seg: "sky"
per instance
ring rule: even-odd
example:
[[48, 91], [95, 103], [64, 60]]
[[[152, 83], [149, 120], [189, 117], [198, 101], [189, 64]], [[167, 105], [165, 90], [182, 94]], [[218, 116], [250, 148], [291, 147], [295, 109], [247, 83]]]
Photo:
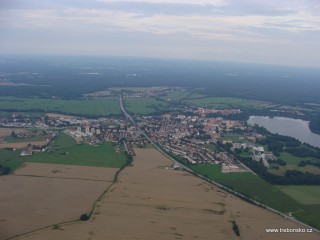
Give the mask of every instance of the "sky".
[[90, 55], [150, 57], [195, 59], [272, 64], [314, 67], [320, 68], [320, 0], [180, 0], [56, 0], [52, 1], [44, 0], [0, 0], [0, 54], [64, 55]]

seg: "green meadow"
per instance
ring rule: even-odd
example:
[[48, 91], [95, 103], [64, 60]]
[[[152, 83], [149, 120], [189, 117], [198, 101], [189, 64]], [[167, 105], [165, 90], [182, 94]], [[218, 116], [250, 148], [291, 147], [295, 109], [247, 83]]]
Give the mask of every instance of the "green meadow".
[[120, 106], [119, 106], [117, 97], [93, 98], [88, 99], [70, 100], [53, 99], [31, 98], [2, 97], [0, 97], [0, 110], [5, 111], [26, 111], [49, 112], [55, 112], [76, 115], [88, 115], [97, 116], [115, 114], [121, 114]]
[[17, 150], [16, 151], [5, 149], [0, 149], [0, 163], [1, 165], [10, 167], [12, 171], [18, 168], [25, 162], [44, 163], [57, 164], [76, 165], [87, 166], [106, 167], [119, 168], [125, 165], [127, 158], [123, 146], [119, 153], [116, 152], [113, 145], [108, 142], [98, 145], [92, 145], [78, 144], [70, 137], [64, 134], [60, 134], [50, 145], [50, 150], [47, 152], [34, 154], [30, 156], [20, 156], [21, 151]]
[[250, 172], [238, 173], [221, 173], [221, 165], [209, 165], [201, 164], [199, 165], [190, 166], [193, 170], [203, 175], [243, 194], [255, 200], [282, 212], [287, 213], [292, 213], [295, 217], [304, 222], [319, 229], [320, 225], [319, 217], [320, 215], [320, 186], [279, 186], [273, 185], [265, 181], [258, 176]]

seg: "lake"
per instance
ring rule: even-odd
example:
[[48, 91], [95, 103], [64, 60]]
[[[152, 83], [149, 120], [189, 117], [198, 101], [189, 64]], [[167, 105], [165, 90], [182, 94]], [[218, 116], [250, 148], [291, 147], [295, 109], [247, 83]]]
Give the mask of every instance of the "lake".
[[251, 116], [247, 122], [250, 126], [256, 124], [265, 128], [272, 133], [277, 133], [281, 135], [290, 136], [295, 138], [302, 142], [306, 142], [313, 146], [320, 147], [320, 135], [311, 132], [309, 128], [309, 122], [300, 119], [296, 119], [281, 117], [274, 117], [272, 118], [264, 116]]

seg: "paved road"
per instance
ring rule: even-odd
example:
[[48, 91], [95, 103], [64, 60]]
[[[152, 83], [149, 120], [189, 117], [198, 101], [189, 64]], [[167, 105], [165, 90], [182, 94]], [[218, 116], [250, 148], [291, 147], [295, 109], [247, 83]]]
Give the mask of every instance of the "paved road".
[[119, 95], [119, 105], [120, 103], [121, 110], [129, 121], [135, 126], [140, 133], [140, 134], [144, 135], [149, 142], [159, 151], [165, 156], [175, 163], [180, 164], [181, 168], [198, 177], [202, 179], [219, 187], [220, 188], [241, 198], [256, 205], [266, 209], [270, 211], [280, 215], [284, 217], [300, 224], [307, 228], [311, 228], [316, 232], [320, 233], [320, 231], [296, 219], [276, 210], [268, 206], [256, 201], [255, 200], [250, 198], [223, 185], [217, 182], [207, 178], [193, 171], [193, 170], [179, 162], [174, 159], [165, 152], [163, 151], [161, 147], [157, 144], [143, 131], [140, 128], [131, 116], [126, 112], [123, 103], [122, 97], [123, 96]]

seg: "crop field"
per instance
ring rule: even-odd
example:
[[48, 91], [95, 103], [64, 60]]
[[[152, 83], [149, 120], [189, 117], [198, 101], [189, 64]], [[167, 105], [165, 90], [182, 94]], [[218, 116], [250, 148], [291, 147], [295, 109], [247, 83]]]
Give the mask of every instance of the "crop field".
[[121, 114], [120, 107], [118, 103], [118, 99], [116, 97], [100, 98], [93, 99], [75, 100], [46, 99], [34, 98], [26, 98], [4, 97], [0, 97], [0, 110], [21, 111], [27, 111], [50, 112], [56, 112], [75, 115], [102, 115], [117, 114]]
[[24, 133], [29, 131], [25, 129], [9, 128], [0, 128], [0, 137], [5, 137], [10, 136], [13, 131], [16, 133]]
[[[301, 240], [306, 238], [305, 234], [298, 235], [293, 233], [281, 234], [269, 234], [265, 232], [266, 226], [273, 228], [283, 226], [290, 228], [297, 228], [302, 226], [270, 212], [250, 204], [221, 190], [186, 172], [167, 169], [163, 166], [171, 166], [172, 162], [154, 149], [135, 149], [137, 155], [134, 159], [133, 166], [124, 169], [118, 176], [119, 181], [113, 185], [101, 201], [92, 218], [88, 221], [62, 225], [57, 226], [64, 231], [58, 231], [50, 228], [16, 238], [26, 240], [73, 239], [93, 239], [97, 240], [110, 239], [118, 240], [131, 239], [199, 239], [207, 240], [213, 239], [238, 239], [232, 229], [232, 221], [236, 221], [239, 227], [241, 239], [294, 239]], [[318, 239], [318, 234], [308, 234], [308, 240]]]
[[[221, 165], [194, 165], [192, 169], [218, 182], [238, 191], [239, 192], [244, 194], [257, 201], [261, 202], [278, 210], [287, 213], [291, 212], [295, 216], [304, 221], [308, 222], [309, 224], [320, 228], [319, 216], [320, 214], [320, 205], [313, 205], [307, 206], [300, 203], [296, 198], [291, 195], [286, 191], [281, 190], [276, 186], [269, 183], [260, 178], [260, 177], [249, 172], [245, 173], [221, 173]], [[318, 198], [318, 202], [320, 202], [320, 198]]]
[[162, 99], [166, 100], [166, 101], [170, 99], [172, 101], [179, 101], [187, 99], [202, 98], [206, 97], [205, 95], [190, 91], [184, 90], [180, 91], [176, 91], [171, 93], [168, 93], [161, 97]]
[[8, 143], [14, 143], [27, 142], [44, 141], [49, 137], [47, 136], [39, 136], [27, 137], [21, 138], [10, 136], [6, 137], [5, 136], [5, 141]]
[[124, 102], [126, 110], [130, 113], [134, 114], [138, 114], [145, 115], [152, 114], [161, 111], [171, 110], [173, 107], [169, 104], [163, 101], [154, 98], [148, 97], [143, 97], [139, 98], [126, 98]]
[[18, 168], [25, 162], [44, 163], [60, 164], [85, 166], [108, 167], [119, 168], [123, 166], [127, 160], [127, 156], [125, 154], [123, 146], [120, 153], [116, 153], [114, 148], [111, 143], [107, 142], [97, 146], [90, 145], [78, 144], [70, 137], [64, 134], [60, 134], [50, 145], [52, 148], [50, 152], [38, 153], [31, 156], [27, 156], [21, 157], [20, 155], [21, 151], [16, 150], [16, 151], [5, 149], [0, 149], [0, 156], [1, 154], [0, 163], [1, 165], [10, 167], [13, 171]]
[[277, 186], [280, 190], [284, 192], [296, 200], [300, 203], [306, 205], [320, 204], [320, 186], [302, 186], [293, 185], [289, 186]]
[[216, 109], [223, 108], [249, 108], [262, 109], [267, 107], [271, 104], [267, 102], [253, 100], [238, 98], [234, 98], [214, 97], [207, 97], [209, 98], [192, 99], [188, 99], [184, 101], [182, 101], [188, 104], [197, 106], [201, 107], [205, 107], [218, 108]]
[[56, 224], [61, 222], [78, 220], [81, 214], [90, 212], [95, 200], [111, 185], [116, 169], [69, 166], [65, 165], [45, 164], [30, 164], [16, 171], [18, 175], [1, 176], [0, 179], [1, 190], [0, 195], [1, 202], [0, 207], [0, 240], [8, 239], [17, 235], [26, 233], [30, 231]]

